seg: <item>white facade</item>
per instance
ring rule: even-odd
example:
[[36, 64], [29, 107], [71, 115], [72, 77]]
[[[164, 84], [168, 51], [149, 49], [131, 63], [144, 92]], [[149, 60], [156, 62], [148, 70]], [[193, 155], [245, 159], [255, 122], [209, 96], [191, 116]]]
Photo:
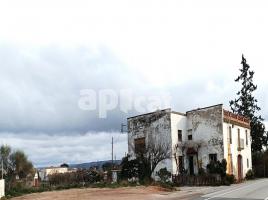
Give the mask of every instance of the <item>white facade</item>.
[[[145, 114], [134, 117], [128, 118], [128, 137], [129, 155], [135, 157], [134, 149], [136, 139], [144, 138], [146, 144], [150, 141], [163, 142], [167, 143], [172, 152], [170, 156], [172, 158], [161, 162], [157, 167], [155, 172], [164, 167], [165, 167], [173, 174], [178, 174], [183, 167], [185, 173], [192, 174], [198, 174], [198, 166], [205, 169], [211, 159], [216, 159], [220, 161], [225, 158], [227, 162], [227, 173], [233, 174], [239, 179], [244, 178], [247, 171], [252, 168], [251, 151], [251, 143], [249, 123], [247, 119], [224, 110], [222, 104], [213, 106], [189, 111], [184, 114], [172, 111], [168, 109]], [[231, 144], [229, 130], [232, 130], [231, 137]], [[240, 141], [237, 140], [240, 134]], [[238, 135], [238, 129], [240, 133]]]
[[5, 196], [5, 181], [6, 180], [2, 179], [0, 181], [0, 198], [1, 198]]
[[46, 181], [48, 180], [48, 176], [50, 175], [62, 173], [66, 173], [70, 171], [68, 169], [67, 167], [46, 167], [48, 168], [44, 168], [40, 170], [39, 171], [39, 175], [42, 181]]

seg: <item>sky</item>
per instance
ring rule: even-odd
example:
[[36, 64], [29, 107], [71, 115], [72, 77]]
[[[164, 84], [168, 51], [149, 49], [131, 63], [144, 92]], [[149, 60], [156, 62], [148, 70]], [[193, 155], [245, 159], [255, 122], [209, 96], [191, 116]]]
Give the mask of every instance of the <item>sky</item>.
[[[58, 165], [64, 162], [77, 163], [111, 159], [111, 138], [115, 137], [115, 154], [119, 160], [127, 151], [127, 135], [120, 133], [120, 123], [126, 123], [127, 117], [149, 111], [170, 107], [174, 110], [182, 112], [196, 108], [223, 103], [227, 109], [229, 100], [234, 99], [240, 85], [233, 81], [238, 76], [242, 54], [244, 54], [251, 68], [255, 71], [254, 82], [259, 86], [255, 94], [262, 109], [260, 114], [268, 120], [267, 88], [266, 59], [268, 55], [268, 17], [266, 1], [229, 0], [221, 1], [210, 0], [198, 1], [189, 0], [181, 1], [138, 0], [134, 1], [122, 0], [107, 1], [65, 0], [49, 0], [45, 1], [33, 0], [2, 0], [0, 4], [0, 114], [0, 143], [10, 145], [14, 148], [24, 150], [36, 166]], [[101, 95], [106, 90], [115, 92], [118, 104], [108, 111], [104, 117], [100, 117]], [[86, 110], [80, 108], [81, 94], [85, 89], [96, 92], [96, 109]], [[143, 109], [137, 109], [136, 102], [142, 102]], [[158, 105], [151, 105], [152, 99], [158, 99]]]

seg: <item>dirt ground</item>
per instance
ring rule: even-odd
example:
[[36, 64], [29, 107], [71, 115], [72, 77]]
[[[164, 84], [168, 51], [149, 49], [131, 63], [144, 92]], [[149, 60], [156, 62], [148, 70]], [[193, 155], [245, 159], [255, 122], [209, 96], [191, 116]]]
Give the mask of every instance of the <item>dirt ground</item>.
[[182, 200], [188, 200], [196, 198], [199, 194], [194, 192], [184, 191], [167, 192], [162, 189], [158, 187], [152, 187], [154, 186], [146, 187], [140, 186], [138, 187], [130, 187], [126, 188], [108, 189], [109, 188], [101, 189], [97, 188], [77, 189], [73, 189], [60, 191], [46, 192], [26, 195], [20, 197], [12, 198], [12, 200], [97, 200], [138, 200], [160, 200], [164, 199], [167, 200], [171, 200], [178, 199], [178, 196]]

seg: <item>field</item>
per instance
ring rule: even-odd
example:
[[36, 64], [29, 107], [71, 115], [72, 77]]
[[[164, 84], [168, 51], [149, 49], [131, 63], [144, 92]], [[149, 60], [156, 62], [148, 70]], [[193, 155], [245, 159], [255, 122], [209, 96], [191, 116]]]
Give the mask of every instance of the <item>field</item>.
[[88, 189], [74, 189], [59, 191], [47, 192], [31, 194], [19, 197], [13, 198], [11, 199], [14, 200], [71, 200], [118, 200], [155, 200], [160, 199], [171, 200], [178, 199], [178, 196], [182, 200], [191, 199], [198, 196], [199, 194], [192, 192], [186, 191], [188, 190], [182, 191], [168, 192], [161, 188], [157, 187], [145, 187], [141, 186], [139, 187], [131, 187], [112, 189], [86, 188]]

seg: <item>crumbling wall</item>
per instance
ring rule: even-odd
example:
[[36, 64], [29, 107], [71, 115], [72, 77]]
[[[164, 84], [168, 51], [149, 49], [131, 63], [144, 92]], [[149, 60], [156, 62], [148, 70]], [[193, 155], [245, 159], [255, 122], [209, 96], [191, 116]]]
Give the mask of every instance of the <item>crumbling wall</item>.
[[[187, 123], [188, 135], [191, 131], [193, 139], [193, 143], [197, 143], [201, 145], [200, 149], [198, 151], [198, 156], [199, 162], [204, 169], [206, 169], [206, 166], [209, 162], [209, 154], [217, 154], [217, 159], [221, 161], [224, 157], [223, 134], [223, 112], [222, 105], [217, 105], [215, 106], [209, 107], [195, 110], [187, 112]], [[196, 163], [195, 174], [197, 171], [197, 165]], [[194, 161], [197, 162], [197, 160]]]
[[[148, 113], [143, 115], [135, 116], [137, 117], [128, 118], [128, 152], [131, 158], [135, 158], [134, 149], [134, 141], [135, 139], [145, 137], [145, 141], [147, 145], [149, 141], [150, 142], [153, 142], [162, 144], [164, 143], [168, 145], [172, 148], [171, 145], [171, 112], [170, 108], [165, 110], [157, 111], [152, 113]], [[159, 169], [163, 167], [167, 167], [167, 169], [171, 171], [172, 165], [171, 167], [170, 161], [166, 160], [156, 168], [155, 172], [159, 170]]]

